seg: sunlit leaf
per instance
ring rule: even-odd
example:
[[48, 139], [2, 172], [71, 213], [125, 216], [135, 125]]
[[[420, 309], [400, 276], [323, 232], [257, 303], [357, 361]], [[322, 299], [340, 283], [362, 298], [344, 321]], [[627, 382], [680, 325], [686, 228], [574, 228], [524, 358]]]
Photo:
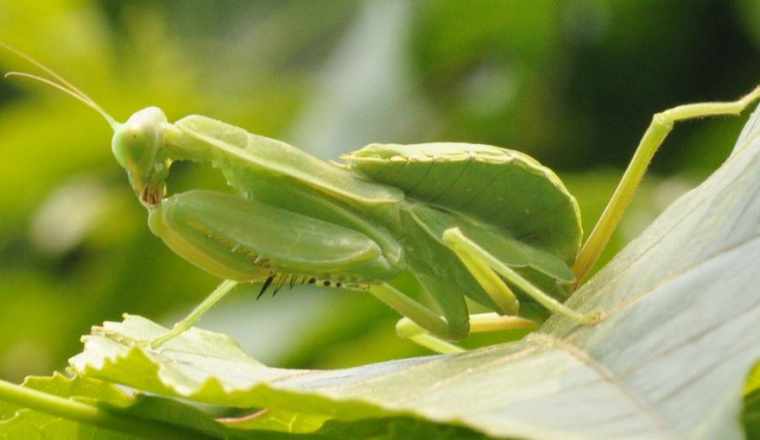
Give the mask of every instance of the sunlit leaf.
[[[28, 377], [22, 386], [58, 396], [69, 398], [111, 410], [118, 410], [123, 414], [128, 414], [134, 417], [135, 422], [159, 420], [171, 429], [171, 425], [175, 425], [179, 436], [186, 435], [188, 439], [196, 439], [223, 438], [226, 432], [237, 432], [215, 421], [213, 417], [191, 406], [172, 400], [152, 396], [138, 395], [116, 385], [90, 378], [73, 377], [69, 378], [57, 373], [49, 377]], [[92, 438], [108, 440], [140, 439], [144, 437], [127, 434], [20, 407], [0, 401], [0, 438], [4, 440], [18, 440]]]

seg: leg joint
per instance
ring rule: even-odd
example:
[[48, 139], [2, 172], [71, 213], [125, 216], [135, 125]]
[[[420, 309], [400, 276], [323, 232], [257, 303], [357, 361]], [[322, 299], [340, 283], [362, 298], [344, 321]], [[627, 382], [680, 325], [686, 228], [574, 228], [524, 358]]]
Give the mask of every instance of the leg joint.
[[666, 111], [660, 112], [653, 115], [652, 121], [652, 125], [669, 130], [674, 126], [673, 118], [669, 114], [667, 110]]

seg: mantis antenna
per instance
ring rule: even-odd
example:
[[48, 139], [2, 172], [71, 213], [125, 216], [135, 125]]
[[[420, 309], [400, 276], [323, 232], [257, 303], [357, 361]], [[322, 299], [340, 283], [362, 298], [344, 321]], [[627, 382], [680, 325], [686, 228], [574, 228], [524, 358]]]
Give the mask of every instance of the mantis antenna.
[[51, 76], [56, 81], [36, 75], [23, 72], [9, 72], [4, 75], [5, 78], [18, 77], [34, 80], [42, 83], [61, 91], [78, 100], [101, 115], [114, 130], [119, 124], [115, 119], [86, 94], [48, 67], [26, 54], [6, 44], [0, 42], [0, 46], [18, 56], [29, 62]]
[[23, 72], [9, 72], [3, 75], [5, 78], [18, 77], [30, 79], [41, 82], [49, 86], [57, 89], [67, 94], [83, 103], [97, 112], [106, 120], [111, 127], [115, 129], [119, 125], [117, 121], [103, 110], [100, 106], [89, 100], [84, 96], [82, 96], [58, 83], [43, 77]]

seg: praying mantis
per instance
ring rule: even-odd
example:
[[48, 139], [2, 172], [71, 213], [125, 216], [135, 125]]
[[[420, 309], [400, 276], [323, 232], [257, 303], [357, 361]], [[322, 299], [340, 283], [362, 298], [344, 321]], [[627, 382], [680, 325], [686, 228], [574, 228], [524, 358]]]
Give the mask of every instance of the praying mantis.
[[[395, 326], [398, 334], [434, 351], [448, 354], [464, 350], [454, 343], [473, 333], [534, 328], [542, 318], [527, 314], [520, 304], [528, 299], [549, 313], [561, 315], [581, 325], [593, 325], [606, 318], [602, 311], [578, 312], [561, 302], [586, 279], [628, 207], [652, 159], [677, 121], [704, 117], [738, 114], [760, 97], [760, 86], [736, 101], [686, 104], [655, 114], [609, 202], [584, 243], [578, 204], [554, 172], [523, 153], [494, 146], [464, 143], [372, 144], [343, 156], [341, 162], [324, 162], [293, 146], [205, 116], [192, 115], [170, 123], [161, 108], [149, 107], [138, 111], [121, 124], [83, 92], [49, 68], [17, 49], [0, 44], [42, 70], [48, 77], [13, 71], [4, 76], [35, 80], [62, 91], [98, 112], [113, 129], [112, 150], [116, 160], [125, 170], [134, 193], [147, 211], [149, 229], [180, 257], [224, 281], [170, 332], [148, 343], [155, 350], [189, 328], [239, 283], [262, 283], [260, 294], [287, 285], [311, 284], [370, 294], [404, 316]], [[199, 189], [170, 195], [166, 184], [173, 162], [188, 161], [220, 169], [232, 191], [222, 192]], [[433, 305], [428, 305], [397, 286], [399, 277], [412, 278]], [[468, 301], [477, 303], [491, 312], [470, 314]]]

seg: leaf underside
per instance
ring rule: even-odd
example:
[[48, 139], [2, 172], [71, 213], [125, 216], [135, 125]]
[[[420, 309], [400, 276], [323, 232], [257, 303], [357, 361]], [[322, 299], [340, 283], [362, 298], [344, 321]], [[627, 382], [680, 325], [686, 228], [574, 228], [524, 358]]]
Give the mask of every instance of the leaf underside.
[[[261, 428], [274, 437], [287, 432], [318, 432], [326, 438], [406, 438], [414, 431], [432, 438], [444, 432], [439, 424], [457, 425], [450, 438], [484, 435], [496, 437], [541, 439], [642, 438], [742, 439], [743, 433], [740, 416], [745, 374], [760, 356], [760, 145], [760, 111], [754, 112], [729, 159], [704, 183], [678, 200], [606, 267], [570, 299], [569, 305], [583, 311], [604, 310], [607, 319], [592, 327], [577, 326], [562, 317], [553, 316], [539, 330], [520, 341], [453, 355], [413, 358], [341, 370], [288, 370], [267, 367], [244, 354], [232, 339], [195, 328], [157, 350], [143, 349], [132, 342], [160, 335], [165, 329], [143, 318], [128, 315], [122, 323], [107, 323], [85, 339], [85, 350], [69, 362], [78, 376], [122, 384], [151, 393], [224, 407], [266, 409], [246, 418], [222, 420], [225, 430], [234, 426], [241, 435]], [[755, 404], [745, 416], [745, 422], [757, 419]], [[373, 431], [382, 425], [384, 437]]]

